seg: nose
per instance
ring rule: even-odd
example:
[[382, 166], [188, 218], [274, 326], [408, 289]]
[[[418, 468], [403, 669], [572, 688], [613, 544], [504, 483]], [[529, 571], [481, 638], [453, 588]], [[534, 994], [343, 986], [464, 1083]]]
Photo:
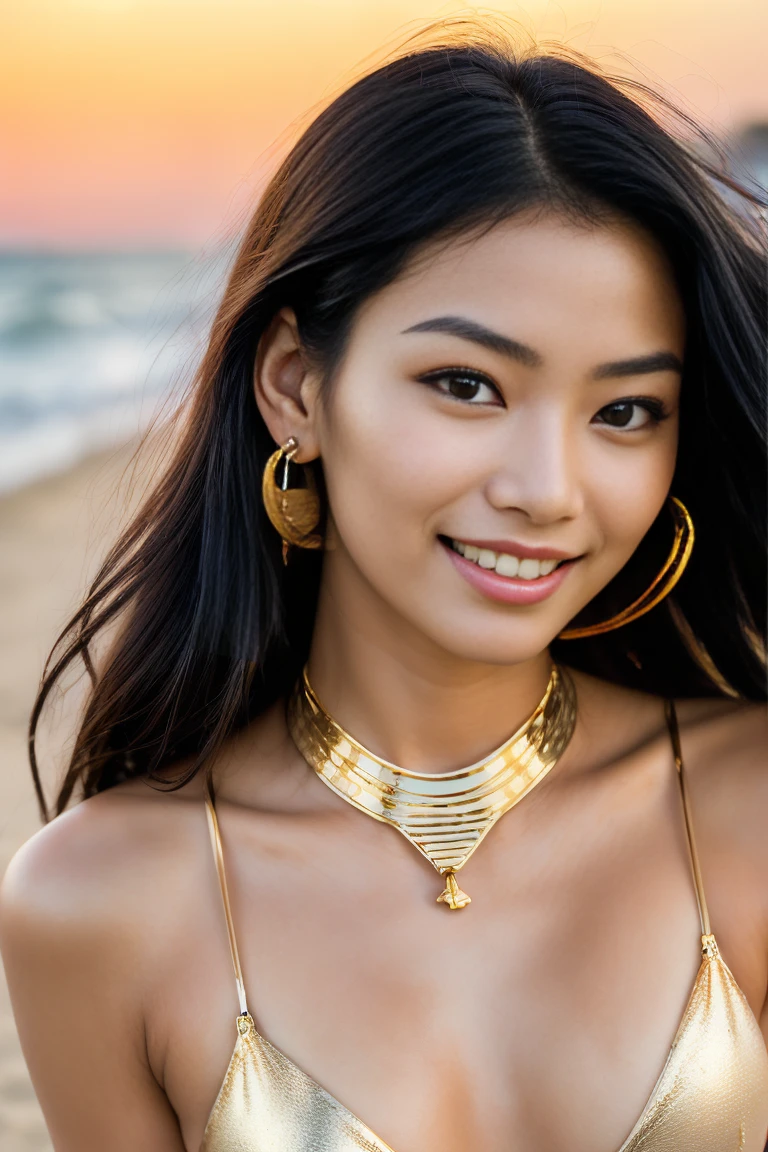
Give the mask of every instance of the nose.
[[584, 507], [575, 431], [564, 413], [551, 406], [541, 405], [524, 415], [519, 413], [513, 427], [505, 429], [505, 435], [500, 436], [494, 458], [494, 466], [486, 485], [486, 498], [495, 509], [521, 511], [533, 524], [546, 525], [577, 518]]

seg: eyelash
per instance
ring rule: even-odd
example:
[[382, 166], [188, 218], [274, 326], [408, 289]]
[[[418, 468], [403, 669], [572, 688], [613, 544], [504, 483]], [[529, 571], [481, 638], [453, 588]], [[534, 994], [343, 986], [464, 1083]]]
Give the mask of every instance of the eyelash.
[[[596, 415], [609, 409], [624, 405], [632, 405], [647, 412], [652, 425], [657, 426], [670, 415], [661, 400], [652, 397], [642, 396], [627, 396], [615, 401], [601, 409]], [[622, 430], [621, 426], [615, 426], [620, 431]]]
[[[439, 381], [459, 379], [486, 386], [492, 389], [503, 403], [499, 390], [493, 382], [482, 374], [472, 370], [461, 368], [456, 368], [422, 375], [419, 380], [432, 386], [441, 394], [455, 400], [459, 403], [471, 406], [487, 406], [480, 401], [473, 404], [471, 400], [451, 395], [448, 391], [438, 387]], [[647, 412], [653, 425], [657, 425], [670, 416], [663, 402], [657, 398], [645, 396], [626, 396], [618, 399], [600, 409], [596, 415], [621, 405], [633, 405]], [[621, 426], [614, 426], [621, 432]]]
[[462, 380], [486, 386], [492, 389], [503, 403], [499, 390], [494, 383], [482, 374], [472, 370], [461, 368], [454, 368], [428, 373], [418, 379], [434, 387], [437, 392], [461, 403], [471, 403], [471, 401], [453, 395], [446, 390], [438, 387], [439, 382], [445, 380]]

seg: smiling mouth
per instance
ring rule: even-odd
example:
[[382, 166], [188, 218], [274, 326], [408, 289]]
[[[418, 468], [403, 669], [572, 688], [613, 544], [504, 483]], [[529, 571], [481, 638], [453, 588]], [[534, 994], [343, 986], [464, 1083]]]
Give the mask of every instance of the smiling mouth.
[[445, 544], [468, 561], [485, 570], [493, 570], [500, 576], [527, 581], [534, 581], [549, 575], [557, 568], [572, 561], [559, 558], [542, 558], [520, 557], [510, 554], [491, 550], [446, 537], [442, 537]]

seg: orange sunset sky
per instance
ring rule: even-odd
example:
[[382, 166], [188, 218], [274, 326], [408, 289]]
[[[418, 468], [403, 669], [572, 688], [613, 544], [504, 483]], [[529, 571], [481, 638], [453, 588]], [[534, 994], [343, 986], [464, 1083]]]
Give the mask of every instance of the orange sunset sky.
[[728, 130], [768, 116], [768, 0], [536, 0], [477, 9], [422, 0], [23, 0], [7, 4], [0, 24], [0, 87], [4, 125], [0, 142], [0, 244], [60, 248], [209, 243], [234, 228], [302, 117], [429, 18], [470, 12], [503, 12], [542, 39], [557, 38], [614, 66], [616, 50], [629, 57], [632, 68], [662, 85], [707, 124]]

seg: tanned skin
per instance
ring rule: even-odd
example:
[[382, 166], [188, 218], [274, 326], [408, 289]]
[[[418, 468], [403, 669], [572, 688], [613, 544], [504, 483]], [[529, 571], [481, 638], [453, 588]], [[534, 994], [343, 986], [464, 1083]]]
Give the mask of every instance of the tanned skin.
[[[254, 381], [258, 405], [276, 442], [297, 437], [300, 462], [322, 457], [332, 518], [309, 668], [314, 685], [331, 713], [373, 751], [405, 767], [447, 772], [489, 753], [531, 712], [547, 684], [549, 643], [630, 557], [667, 498], [676, 458], [684, 316], [671, 271], [654, 241], [634, 226], [611, 216], [587, 227], [540, 212], [520, 215], [485, 234], [425, 247], [397, 280], [362, 306], [330, 392], [322, 393], [288, 308], [277, 315], [260, 344]], [[317, 779], [291, 744], [279, 705], [228, 742], [215, 767], [218, 805], [249, 1003], [259, 1030], [399, 1152], [616, 1152], [637, 1120], [664, 1063], [700, 962], [699, 925], [674, 765], [660, 700], [574, 672], [579, 714], [573, 742], [549, 777], [494, 828], [460, 876], [473, 905], [457, 914], [434, 902], [441, 885], [433, 870], [402, 837], [343, 802]], [[165, 795], [136, 780], [80, 804], [39, 832], [15, 857], [2, 891], [2, 950], [23, 1047], [57, 1152], [197, 1152], [234, 1045], [238, 1006], [204, 812], [202, 780]], [[678, 705], [710, 916], [720, 949], [765, 1030], [768, 969], [768, 737], [764, 707], [707, 699]], [[502, 538], [580, 556], [555, 594], [525, 610], [484, 597], [458, 573], [442, 541]], [[615, 426], [615, 404], [640, 397], [627, 427]], [[476, 384], [459, 383], [440, 369], [469, 372]], [[478, 342], [477, 325], [505, 339]]]

